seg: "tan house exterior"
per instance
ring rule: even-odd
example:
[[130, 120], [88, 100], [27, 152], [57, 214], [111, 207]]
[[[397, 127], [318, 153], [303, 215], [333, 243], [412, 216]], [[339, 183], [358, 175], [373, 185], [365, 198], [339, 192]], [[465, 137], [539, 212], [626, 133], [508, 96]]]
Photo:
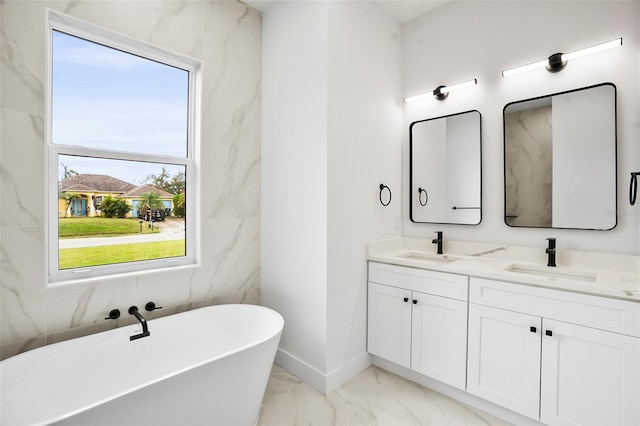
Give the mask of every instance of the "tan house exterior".
[[[149, 192], [154, 192], [158, 194], [165, 207], [169, 212], [173, 212], [173, 194], [150, 185], [137, 186], [107, 175], [81, 174], [63, 179], [60, 183], [60, 195], [58, 203], [59, 217], [94, 217], [100, 215], [100, 206], [104, 198], [108, 196], [124, 199], [133, 207], [126, 217], [137, 217], [137, 205], [142, 194]], [[73, 199], [68, 201], [65, 196], [74, 195]]]

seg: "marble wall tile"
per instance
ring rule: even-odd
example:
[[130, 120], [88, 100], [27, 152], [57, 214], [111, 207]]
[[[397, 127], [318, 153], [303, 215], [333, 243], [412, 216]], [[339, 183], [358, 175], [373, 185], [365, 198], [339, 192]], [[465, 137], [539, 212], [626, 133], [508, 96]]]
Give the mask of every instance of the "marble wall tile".
[[203, 197], [201, 202], [204, 219], [209, 220], [216, 219], [255, 218], [260, 216], [260, 178], [261, 152], [259, 147], [249, 147], [240, 145], [222, 146], [217, 145], [206, 150], [212, 154], [206, 158], [211, 158], [210, 163], [203, 175], [203, 193], [213, 195]]
[[179, 312], [182, 306], [197, 304], [201, 302], [202, 298], [201, 290], [202, 286], [202, 270], [199, 266], [144, 274], [136, 277], [136, 297], [135, 304], [142, 310], [147, 302], [153, 301], [157, 306], [161, 306], [164, 308], [150, 313], [148, 319]]
[[240, 2], [223, 1], [206, 2], [205, 10], [206, 22], [206, 28], [203, 57], [205, 61], [222, 66], [226, 70], [244, 74], [248, 74], [254, 77], [259, 77], [261, 73], [261, 15], [254, 9]]
[[202, 58], [205, 18], [205, 1], [179, 0], [157, 1], [129, 1], [124, 2], [120, 1], [72, 1], [57, 9], [62, 12], [89, 22], [149, 43], [186, 55], [197, 58]]
[[45, 3], [37, 1], [5, 1], [0, 4], [2, 8], [2, 21], [0, 27], [0, 76], [2, 80], [2, 93], [0, 97], [0, 105], [4, 108], [40, 115], [44, 115], [45, 65], [44, 45], [45, 35]]
[[[135, 278], [130, 277], [126, 278], [118, 278], [90, 283], [84, 283], [55, 287], [50, 287], [47, 291], [47, 334], [79, 327], [112, 322], [119, 326], [128, 324], [133, 322], [127, 313], [127, 308], [135, 303]], [[117, 320], [104, 320], [111, 310], [116, 308], [121, 310], [122, 316]]]
[[260, 305], [260, 288], [252, 288], [245, 291], [241, 291], [236, 293], [231, 293], [213, 297], [213, 298], [203, 300], [203, 304], [211, 305], [230, 304], [249, 304]]
[[210, 237], [203, 241], [202, 253], [203, 275], [203, 296], [205, 300], [254, 288], [259, 287], [260, 271], [260, 218], [248, 219], [206, 220], [203, 227], [203, 234]]
[[[202, 99], [203, 117], [207, 117], [202, 123], [202, 148], [203, 152], [212, 144], [228, 146], [239, 145], [260, 146], [260, 124], [261, 84], [258, 76], [249, 77], [227, 70], [220, 66], [205, 62], [203, 66], [207, 77], [203, 82]], [[203, 157], [208, 158], [204, 153]]]
[[5, 226], [31, 226], [44, 224], [44, 131], [44, 121], [43, 116], [3, 109], [1, 117], [0, 170], [0, 200], [2, 205], [0, 225]]
[[25, 341], [43, 335], [45, 331], [45, 287], [43, 281], [45, 276], [44, 263], [44, 250], [43, 227], [2, 227], [0, 243], [0, 307], [0, 343], [4, 345], [16, 341]]

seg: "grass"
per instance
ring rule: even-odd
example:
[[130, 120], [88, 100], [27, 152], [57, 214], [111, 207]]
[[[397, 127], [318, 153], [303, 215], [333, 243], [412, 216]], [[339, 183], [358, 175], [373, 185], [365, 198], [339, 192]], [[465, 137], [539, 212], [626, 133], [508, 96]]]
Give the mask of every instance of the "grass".
[[[140, 224], [137, 218], [128, 218], [122, 219], [116, 218], [112, 218], [90, 217], [92, 218], [59, 218], [59, 238], [66, 238], [103, 237], [140, 234]], [[148, 223], [143, 221], [142, 228], [142, 234], [156, 233], [161, 232], [155, 227], [152, 229], [148, 227]]]
[[59, 252], [59, 269], [65, 269], [78, 268], [101, 265], [130, 262], [137, 261], [181, 256], [185, 255], [185, 240], [172, 240], [170, 241], [152, 242], [128, 244], [100, 246], [83, 248], [61, 249]]

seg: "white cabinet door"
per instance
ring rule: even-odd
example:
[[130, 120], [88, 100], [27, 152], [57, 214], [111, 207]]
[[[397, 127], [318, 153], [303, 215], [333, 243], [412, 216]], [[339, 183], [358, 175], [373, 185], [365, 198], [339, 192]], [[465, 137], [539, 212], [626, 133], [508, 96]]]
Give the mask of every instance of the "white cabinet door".
[[467, 318], [467, 303], [457, 300], [414, 292], [412, 299], [412, 346], [411, 369], [430, 377], [464, 390], [466, 383]]
[[482, 398], [537, 420], [539, 416], [540, 386], [541, 326], [542, 319], [538, 317], [469, 303], [469, 311], [467, 391]]
[[541, 421], [551, 425], [640, 425], [640, 339], [562, 322], [543, 319], [544, 332], [542, 338], [543, 355], [542, 364]]
[[408, 368], [410, 367], [411, 333], [411, 291], [369, 282], [368, 292], [368, 352]]

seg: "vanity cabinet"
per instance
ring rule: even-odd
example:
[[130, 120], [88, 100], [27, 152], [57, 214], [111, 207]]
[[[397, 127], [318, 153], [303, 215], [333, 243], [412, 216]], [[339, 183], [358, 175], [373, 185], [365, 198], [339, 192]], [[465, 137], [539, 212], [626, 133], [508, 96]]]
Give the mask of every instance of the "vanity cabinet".
[[476, 278], [471, 278], [469, 302], [468, 368], [467, 391], [480, 397], [547, 424], [556, 425], [640, 425], [640, 405], [638, 401], [640, 393], [640, 308], [638, 303]]
[[467, 321], [468, 277], [430, 271], [371, 262], [369, 266], [368, 305], [368, 352], [460, 389], [465, 389], [466, 377]]

